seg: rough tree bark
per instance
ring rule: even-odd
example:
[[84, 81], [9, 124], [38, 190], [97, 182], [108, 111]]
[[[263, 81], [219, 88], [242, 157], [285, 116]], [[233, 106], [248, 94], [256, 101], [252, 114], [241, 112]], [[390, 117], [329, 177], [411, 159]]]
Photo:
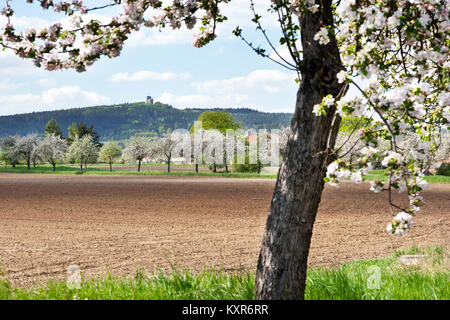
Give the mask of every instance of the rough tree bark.
[[300, 67], [302, 79], [298, 91], [295, 112], [291, 124], [292, 133], [289, 137], [282, 164], [279, 170], [268, 217], [258, 262], [255, 287], [259, 299], [303, 299], [306, 279], [307, 261], [314, 222], [324, 185], [324, 178], [331, 155], [328, 151], [333, 148], [341, 117], [335, 114], [335, 109], [331, 107], [326, 116], [317, 117], [312, 112], [314, 105], [320, 103], [325, 95], [331, 94], [335, 97], [345, 90], [344, 85], [337, 83], [336, 74], [343, 69], [334, 35], [330, 35], [330, 42], [326, 45], [321, 45], [312, 38], [320, 29], [322, 20], [326, 25], [332, 25], [331, 0], [323, 0], [320, 12], [314, 14], [310, 12], [303, 14], [300, 18], [304, 65]]

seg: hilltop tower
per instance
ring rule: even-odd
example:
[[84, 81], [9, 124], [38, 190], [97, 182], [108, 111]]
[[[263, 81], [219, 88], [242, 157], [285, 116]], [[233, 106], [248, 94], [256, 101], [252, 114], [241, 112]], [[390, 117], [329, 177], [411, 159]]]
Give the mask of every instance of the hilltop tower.
[[153, 98], [151, 96], [147, 96], [146, 103], [149, 104], [153, 104], [154, 102]]

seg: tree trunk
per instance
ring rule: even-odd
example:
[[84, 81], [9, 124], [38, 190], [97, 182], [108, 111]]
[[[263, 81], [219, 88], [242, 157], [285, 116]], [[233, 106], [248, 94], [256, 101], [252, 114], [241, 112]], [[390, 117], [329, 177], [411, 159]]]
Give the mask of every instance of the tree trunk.
[[81, 159], [80, 161], [80, 171], [84, 170], [83, 169], [83, 163]]
[[112, 161], [109, 162], [110, 166], [110, 172], [112, 172]]
[[321, 11], [315, 14], [308, 12], [300, 17], [304, 65], [301, 69], [302, 78], [298, 92], [295, 111], [291, 126], [292, 132], [289, 138], [277, 179], [264, 234], [258, 262], [255, 287], [259, 299], [303, 299], [304, 295], [308, 255], [313, 226], [324, 185], [327, 164], [331, 162], [327, 150], [334, 147], [341, 117], [335, 115], [335, 108], [330, 108], [326, 116], [317, 117], [312, 112], [314, 105], [320, 103], [327, 93], [337, 97], [344, 86], [336, 81], [336, 74], [343, 69], [335, 39], [331, 34], [328, 45], [321, 45], [312, 38], [321, 28], [320, 20], [332, 25], [331, 0], [323, 0]]
[[225, 162], [225, 167], [226, 173], [229, 173], [228, 166], [227, 162], [226, 164]]
[[141, 168], [141, 160], [138, 160], [138, 172], [140, 172]]
[[169, 157], [168, 160], [168, 171], [170, 174], [171, 170], [170, 164], [171, 160], [171, 157]]
[[195, 164], [195, 170], [197, 174], [199, 171], [199, 165], [197, 164]]
[[27, 169], [30, 170], [31, 168], [31, 161], [29, 157], [27, 159]]
[[52, 163], [53, 171], [56, 171], [56, 164], [54, 163]]
[[217, 172], [216, 163], [214, 163], [213, 166], [213, 172], [216, 173]]

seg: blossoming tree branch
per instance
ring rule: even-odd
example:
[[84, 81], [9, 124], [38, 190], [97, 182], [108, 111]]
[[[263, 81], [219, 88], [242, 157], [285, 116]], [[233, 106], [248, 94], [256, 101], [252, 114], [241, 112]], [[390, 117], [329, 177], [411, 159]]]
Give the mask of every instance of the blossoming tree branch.
[[[380, 161], [385, 168], [389, 180], [373, 182], [371, 188], [374, 192], [387, 192], [392, 219], [385, 228], [393, 235], [402, 235], [412, 227], [414, 218], [424, 202], [420, 192], [427, 187], [418, 162], [435, 151], [443, 131], [447, 130], [450, 119], [449, 94], [450, 69], [449, 52], [450, 41], [449, 2], [445, 0], [404, 0], [392, 1], [370, 0], [266, 0], [280, 27], [281, 38], [275, 40], [288, 49], [290, 60], [280, 55], [265, 30], [253, 1], [249, 1], [249, 8], [255, 16], [252, 20], [267, 42], [268, 49], [276, 54], [276, 59], [262, 46], [256, 46], [247, 40], [239, 26], [233, 32], [257, 53], [297, 73], [299, 86], [293, 119], [272, 199], [257, 268], [256, 288], [259, 298], [284, 299], [304, 298], [307, 260], [314, 221], [325, 181], [335, 185], [349, 178], [358, 184], [371, 169], [373, 161]], [[216, 26], [227, 19], [219, 10], [233, 0], [174, 0], [170, 1], [144, 0], [105, 1], [104, 5], [88, 8], [80, 1], [26, 0], [27, 4], [37, 2], [45, 10], [54, 10], [70, 17], [70, 28], [57, 23], [41, 30], [29, 29], [19, 31], [14, 28], [14, 13], [13, 1], [7, 1], [2, 13], [9, 20], [0, 33], [0, 46], [12, 50], [20, 57], [33, 60], [35, 65], [49, 70], [74, 69], [81, 72], [103, 56], [114, 57], [119, 55], [129, 34], [142, 28], [198, 28], [193, 44], [199, 48], [216, 39]], [[341, 145], [335, 145], [342, 116], [360, 117], [359, 129], [355, 129]], [[114, 6], [121, 7], [122, 12], [106, 23], [89, 18], [89, 13]], [[406, 207], [394, 202], [391, 195], [394, 189], [408, 194], [410, 204]], [[401, 142], [406, 135], [414, 135], [418, 142], [408, 148]], [[349, 144], [356, 138], [365, 147], [354, 149]], [[353, 163], [343, 160], [352, 151], [355, 155]], [[378, 144], [387, 142], [389, 146], [387, 151], [381, 151]]]

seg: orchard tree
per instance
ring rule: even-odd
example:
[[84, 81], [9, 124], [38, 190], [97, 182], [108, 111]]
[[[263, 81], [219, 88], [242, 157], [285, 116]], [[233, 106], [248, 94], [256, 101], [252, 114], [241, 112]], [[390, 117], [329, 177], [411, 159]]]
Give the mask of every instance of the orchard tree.
[[31, 162], [33, 165], [33, 167], [37, 167], [36, 166], [38, 162], [42, 162], [43, 160], [40, 153], [38, 149], [40, 141], [39, 141], [37, 145], [34, 148], [31, 154]]
[[419, 134], [413, 133], [409, 133], [403, 137], [402, 141], [399, 142], [399, 147], [405, 149], [405, 160], [412, 161], [416, 160], [420, 165], [421, 170], [426, 174], [430, 175], [431, 173], [430, 169], [437, 170], [442, 163], [450, 158], [450, 135], [448, 132], [444, 132], [437, 135], [430, 136], [430, 140], [422, 141]]
[[223, 133], [217, 129], [210, 129], [204, 131], [203, 135], [204, 147], [203, 153], [203, 157], [205, 161], [213, 171], [215, 174], [217, 171], [217, 165], [223, 166], [226, 156], [225, 141]]
[[118, 144], [117, 142], [109, 142], [106, 144], [102, 146], [104, 147], [101, 148], [99, 156], [102, 161], [104, 161], [108, 162], [110, 167], [110, 171], [112, 171], [112, 164], [115, 160], [120, 158], [122, 155], [122, 149]]
[[92, 140], [92, 136], [86, 135], [82, 137], [75, 136], [74, 140], [70, 146], [66, 156], [70, 160], [75, 162], [79, 162], [80, 166], [80, 171], [84, 170], [83, 169], [83, 163], [85, 166], [87, 169], [87, 163], [91, 163], [95, 162], [98, 156], [98, 148], [94, 144]]
[[30, 170], [31, 168], [31, 163], [33, 152], [35, 149], [39, 141], [37, 134], [28, 134], [28, 135], [21, 137], [18, 138], [15, 143], [13, 147], [13, 153], [17, 154], [26, 161], [27, 165], [27, 169]]
[[[360, 151], [365, 147], [365, 143], [360, 138], [357, 134], [353, 134], [340, 130], [336, 138], [336, 143], [335, 152], [339, 153], [341, 159], [349, 163], [350, 167], [352, 168], [354, 161], [357, 157], [361, 155]], [[384, 144], [387, 146], [389, 144]]]
[[5, 165], [6, 167], [8, 163], [14, 168], [19, 161], [20, 159], [20, 155], [14, 147], [17, 141], [20, 137], [18, 136], [7, 136], [0, 141], [0, 148], [2, 152], [2, 158], [4, 162], [5, 160]]
[[52, 166], [53, 171], [57, 170], [56, 169], [56, 163], [63, 160], [67, 151], [68, 147], [67, 142], [63, 139], [62, 139], [60, 135], [56, 134], [46, 134], [42, 141], [38, 144], [37, 148], [37, 152], [43, 160], [49, 162]]
[[77, 125], [76, 123], [72, 123], [68, 128], [68, 134], [67, 141], [69, 145], [74, 141], [75, 137], [83, 137], [87, 135], [91, 136], [93, 144], [98, 148], [102, 148], [102, 143], [100, 143], [100, 139], [98, 134], [94, 129], [94, 124], [89, 127], [83, 122], [81, 122]]
[[[199, 117], [197, 121], [201, 121], [203, 130], [217, 130], [225, 137], [227, 133], [227, 130], [237, 130], [241, 128], [241, 123], [237, 122], [229, 112], [225, 111], [204, 111]], [[226, 148], [224, 148], [224, 160], [222, 163], [224, 163], [227, 174], [228, 172], [228, 163], [225, 159], [229, 158], [226, 152]], [[213, 171], [216, 172], [216, 162], [213, 162]], [[194, 125], [191, 129], [191, 133], [195, 133]]]
[[289, 127], [283, 127], [281, 130], [279, 138], [279, 142], [280, 150], [281, 155], [283, 155], [285, 152], [289, 136], [290, 136], [291, 132], [291, 128]]
[[[171, 162], [172, 158], [180, 155], [181, 150], [175, 150], [175, 147], [181, 146], [184, 137], [186, 137], [186, 141], [190, 147], [191, 140], [188, 132], [185, 133], [186, 135], [176, 132], [172, 133], [165, 133], [162, 138], [157, 138], [152, 141], [151, 155], [157, 159], [167, 164], [167, 172], [171, 173]], [[186, 155], [184, 156], [190, 158], [190, 155]]]
[[257, 174], [261, 173], [261, 170], [264, 165], [270, 164], [274, 166], [279, 166], [279, 152], [283, 147], [281, 143], [283, 143], [280, 138], [284, 133], [280, 130], [273, 130], [269, 132], [263, 128], [256, 133], [255, 131], [250, 133], [247, 138], [248, 142], [249, 154], [249, 159], [250, 163], [256, 164]]
[[[411, 130], [426, 141], [450, 122], [450, 94], [448, 90], [450, 80], [449, 41], [450, 28], [448, 0], [405, 0], [391, 1], [369, 0], [275, 0], [267, 1], [281, 28], [280, 44], [286, 48], [290, 55], [289, 61], [279, 54], [264, 28], [261, 17], [250, 0], [256, 26], [268, 42], [271, 52], [246, 40], [242, 28], [236, 27], [234, 34], [244, 40], [258, 55], [272, 60], [297, 74], [299, 87], [289, 136], [271, 202], [257, 267], [256, 290], [259, 298], [272, 299], [295, 299], [304, 297], [307, 262], [313, 227], [325, 180], [335, 184], [353, 173], [349, 163], [339, 158], [341, 152], [334, 147], [342, 116], [365, 117], [371, 119], [358, 134], [367, 146], [360, 151], [356, 176], [367, 174], [373, 159], [382, 158], [381, 162], [389, 176], [387, 182], [376, 181], [371, 189], [376, 192], [391, 193], [393, 189], [405, 189], [410, 201], [407, 207], [389, 201], [390, 212], [393, 216], [386, 229], [392, 235], [402, 235], [411, 228], [413, 216], [419, 211], [423, 202], [420, 193], [426, 186], [417, 159], [406, 160], [404, 152], [398, 145], [398, 138]], [[19, 32], [14, 26], [14, 11], [8, 1], [2, 12], [9, 19], [1, 36], [0, 45], [48, 70], [72, 69], [83, 71], [102, 56], [114, 57], [119, 55], [127, 38], [132, 32], [144, 27], [154, 28], [168, 26], [176, 30], [185, 24], [190, 29], [200, 22], [194, 45], [200, 47], [215, 39], [216, 25], [226, 20], [219, 9], [230, 0], [175, 0], [163, 5], [162, 1], [126, 0], [110, 2], [91, 8], [85, 7], [81, 1], [57, 2], [44, 0], [39, 2], [42, 7], [69, 15], [72, 26], [68, 29], [57, 23], [42, 30], [28, 29]], [[124, 11], [108, 23], [102, 23], [85, 15], [99, 9], [120, 5]], [[389, 149], [381, 154], [377, 144], [382, 140], [389, 141]], [[155, 9], [155, 14], [143, 15]]]
[[151, 154], [151, 147], [150, 140], [146, 137], [134, 136], [130, 138], [129, 145], [125, 148], [124, 153], [130, 160], [134, 161], [138, 161], [138, 166], [137, 171], [140, 172], [141, 168], [141, 164], [143, 159]]

